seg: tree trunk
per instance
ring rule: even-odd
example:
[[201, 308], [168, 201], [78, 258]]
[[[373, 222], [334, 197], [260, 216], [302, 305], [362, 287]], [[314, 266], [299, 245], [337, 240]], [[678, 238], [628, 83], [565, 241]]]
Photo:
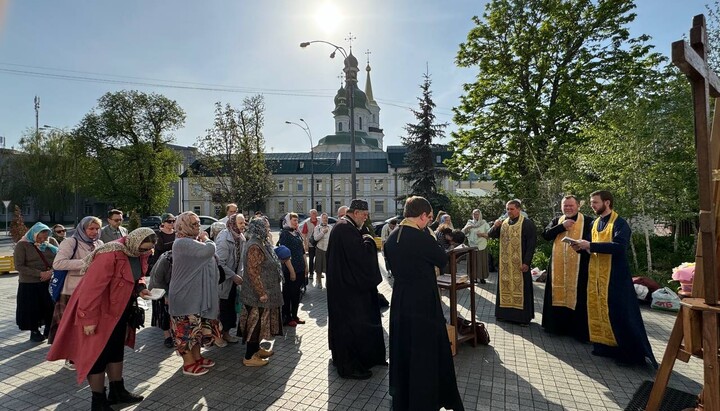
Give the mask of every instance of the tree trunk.
[[692, 227], [694, 239], [693, 250], [695, 250], [696, 254], [694, 255], [697, 255], [698, 235], [698, 230], [697, 225], [695, 219], [693, 219], [692, 222]]
[[649, 230], [645, 226], [644, 232], [646, 244], [647, 262], [647, 272], [648, 276], [652, 273], [653, 269], [652, 268], [652, 257], [651, 252], [650, 235]]
[[630, 242], [631, 252], [632, 252], [635, 269], [635, 272], [638, 272], [639, 270], [638, 258], [634, 243], [631, 235]]
[[679, 238], [680, 226], [682, 222], [679, 218], [675, 225], [673, 235], [673, 250], [676, 254], [677, 253], [679, 245]]

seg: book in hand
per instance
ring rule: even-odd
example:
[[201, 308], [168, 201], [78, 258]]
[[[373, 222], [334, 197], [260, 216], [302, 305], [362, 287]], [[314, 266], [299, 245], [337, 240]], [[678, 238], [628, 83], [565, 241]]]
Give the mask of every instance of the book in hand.
[[[450, 274], [444, 274], [437, 277], [437, 281], [438, 283], [447, 284], [451, 284], [452, 278]], [[468, 283], [469, 279], [468, 275], [464, 274], [459, 274], [455, 276], [456, 282], [456, 284]]]
[[565, 243], [567, 243], [571, 245], [575, 245], [579, 243], [579, 240], [576, 240], [572, 238], [565, 236], [561, 241]]

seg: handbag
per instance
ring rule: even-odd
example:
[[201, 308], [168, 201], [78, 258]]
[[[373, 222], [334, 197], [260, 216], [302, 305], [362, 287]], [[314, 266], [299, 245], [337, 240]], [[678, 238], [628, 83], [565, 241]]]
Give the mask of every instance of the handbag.
[[461, 317], [457, 317], [458, 330], [459, 334], [463, 335], [475, 332], [477, 342], [483, 345], [489, 345], [490, 341], [490, 336], [484, 323], [477, 320], [474, 331], [472, 328], [472, 322]]
[[[49, 292], [53, 301], [56, 302], [59, 300], [68, 272], [68, 270], [59, 270], [55, 269], [52, 274], [49, 285]], [[69, 259], [74, 259], [78, 247], [79, 241], [75, 239], [76, 241], [71, 258]]]
[[145, 318], [145, 310], [138, 306], [136, 298], [130, 306], [127, 322], [130, 327], [137, 329], [144, 328]]

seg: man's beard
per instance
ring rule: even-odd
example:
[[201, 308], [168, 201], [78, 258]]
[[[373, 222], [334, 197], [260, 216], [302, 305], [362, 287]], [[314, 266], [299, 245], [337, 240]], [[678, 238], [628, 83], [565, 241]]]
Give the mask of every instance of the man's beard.
[[596, 215], [602, 215], [606, 210], [606, 206], [603, 204], [600, 209], [595, 210]]

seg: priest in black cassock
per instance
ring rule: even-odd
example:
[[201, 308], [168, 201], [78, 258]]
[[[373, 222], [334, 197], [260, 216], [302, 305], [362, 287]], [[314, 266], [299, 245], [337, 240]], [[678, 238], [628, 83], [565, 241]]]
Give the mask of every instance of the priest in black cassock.
[[591, 235], [592, 241], [581, 240], [572, 247], [581, 253], [588, 249], [591, 254], [588, 273], [588, 321], [590, 341], [594, 344], [592, 354], [614, 358], [622, 365], [637, 365], [646, 364], [647, 359], [657, 369], [657, 365], [647, 336], [631, 276], [627, 256], [627, 249], [631, 240], [631, 230], [627, 222], [612, 209], [613, 201], [612, 193], [606, 191], [596, 191], [591, 194], [591, 206], [598, 216], [593, 224]]
[[391, 233], [384, 246], [385, 255], [393, 268], [394, 281], [390, 317], [390, 359], [389, 386], [394, 410], [437, 410], [443, 407], [457, 411], [464, 409], [458, 389], [445, 318], [441, 306], [434, 267], [442, 267], [448, 262], [447, 255], [437, 242], [433, 234], [423, 230], [432, 220], [432, 209], [429, 202], [423, 197], [411, 197], [405, 202], [404, 219], [396, 230]]
[[489, 238], [500, 238], [500, 255], [498, 263], [498, 281], [496, 297], [496, 308], [495, 315], [498, 320], [513, 322], [527, 327], [534, 317], [533, 283], [530, 273], [530, 267], [535, 250], [537, 238], [535, 225], [530, 218], [523, 215], [521, 201], [515, 199], [507, 202], [506, 206], [507, 218], [496, 220], [493, 226], [488, 232]]
[[572, 249], [569, 243], [561, 241], [567, 237], [576, 240], [591, 240], [592, 218], [579, 213], [579, 203], [575, 195], [566, 195], [561, 202], [562, 216], [554, 218], [543, 231], [542, 235], [545, 240], [553, 242], [553, 247], [547, 277], [543, 307], [542, 327], [549, 333], [572, 336], [582, 342], [588, 342], [587, 298], [588, 264], [590, 257], [590, 253], [586, 252], [579, 253]]
[[376, 365], [386, 365], [386, 353], [378, 297], [377, 285], [382, 281], [378, 263], [377, 247], [372, 235], [360, 232], [368, 215], [368, 202], [354, 198], [346, 215], [335, 224], [330, 236], [327, 252], [327, 275], [326, 279], [328, 314], [328, 334], [333, 363], [341, 377], [355, 379], [366, 379], [372, 376], [370, 368]]

